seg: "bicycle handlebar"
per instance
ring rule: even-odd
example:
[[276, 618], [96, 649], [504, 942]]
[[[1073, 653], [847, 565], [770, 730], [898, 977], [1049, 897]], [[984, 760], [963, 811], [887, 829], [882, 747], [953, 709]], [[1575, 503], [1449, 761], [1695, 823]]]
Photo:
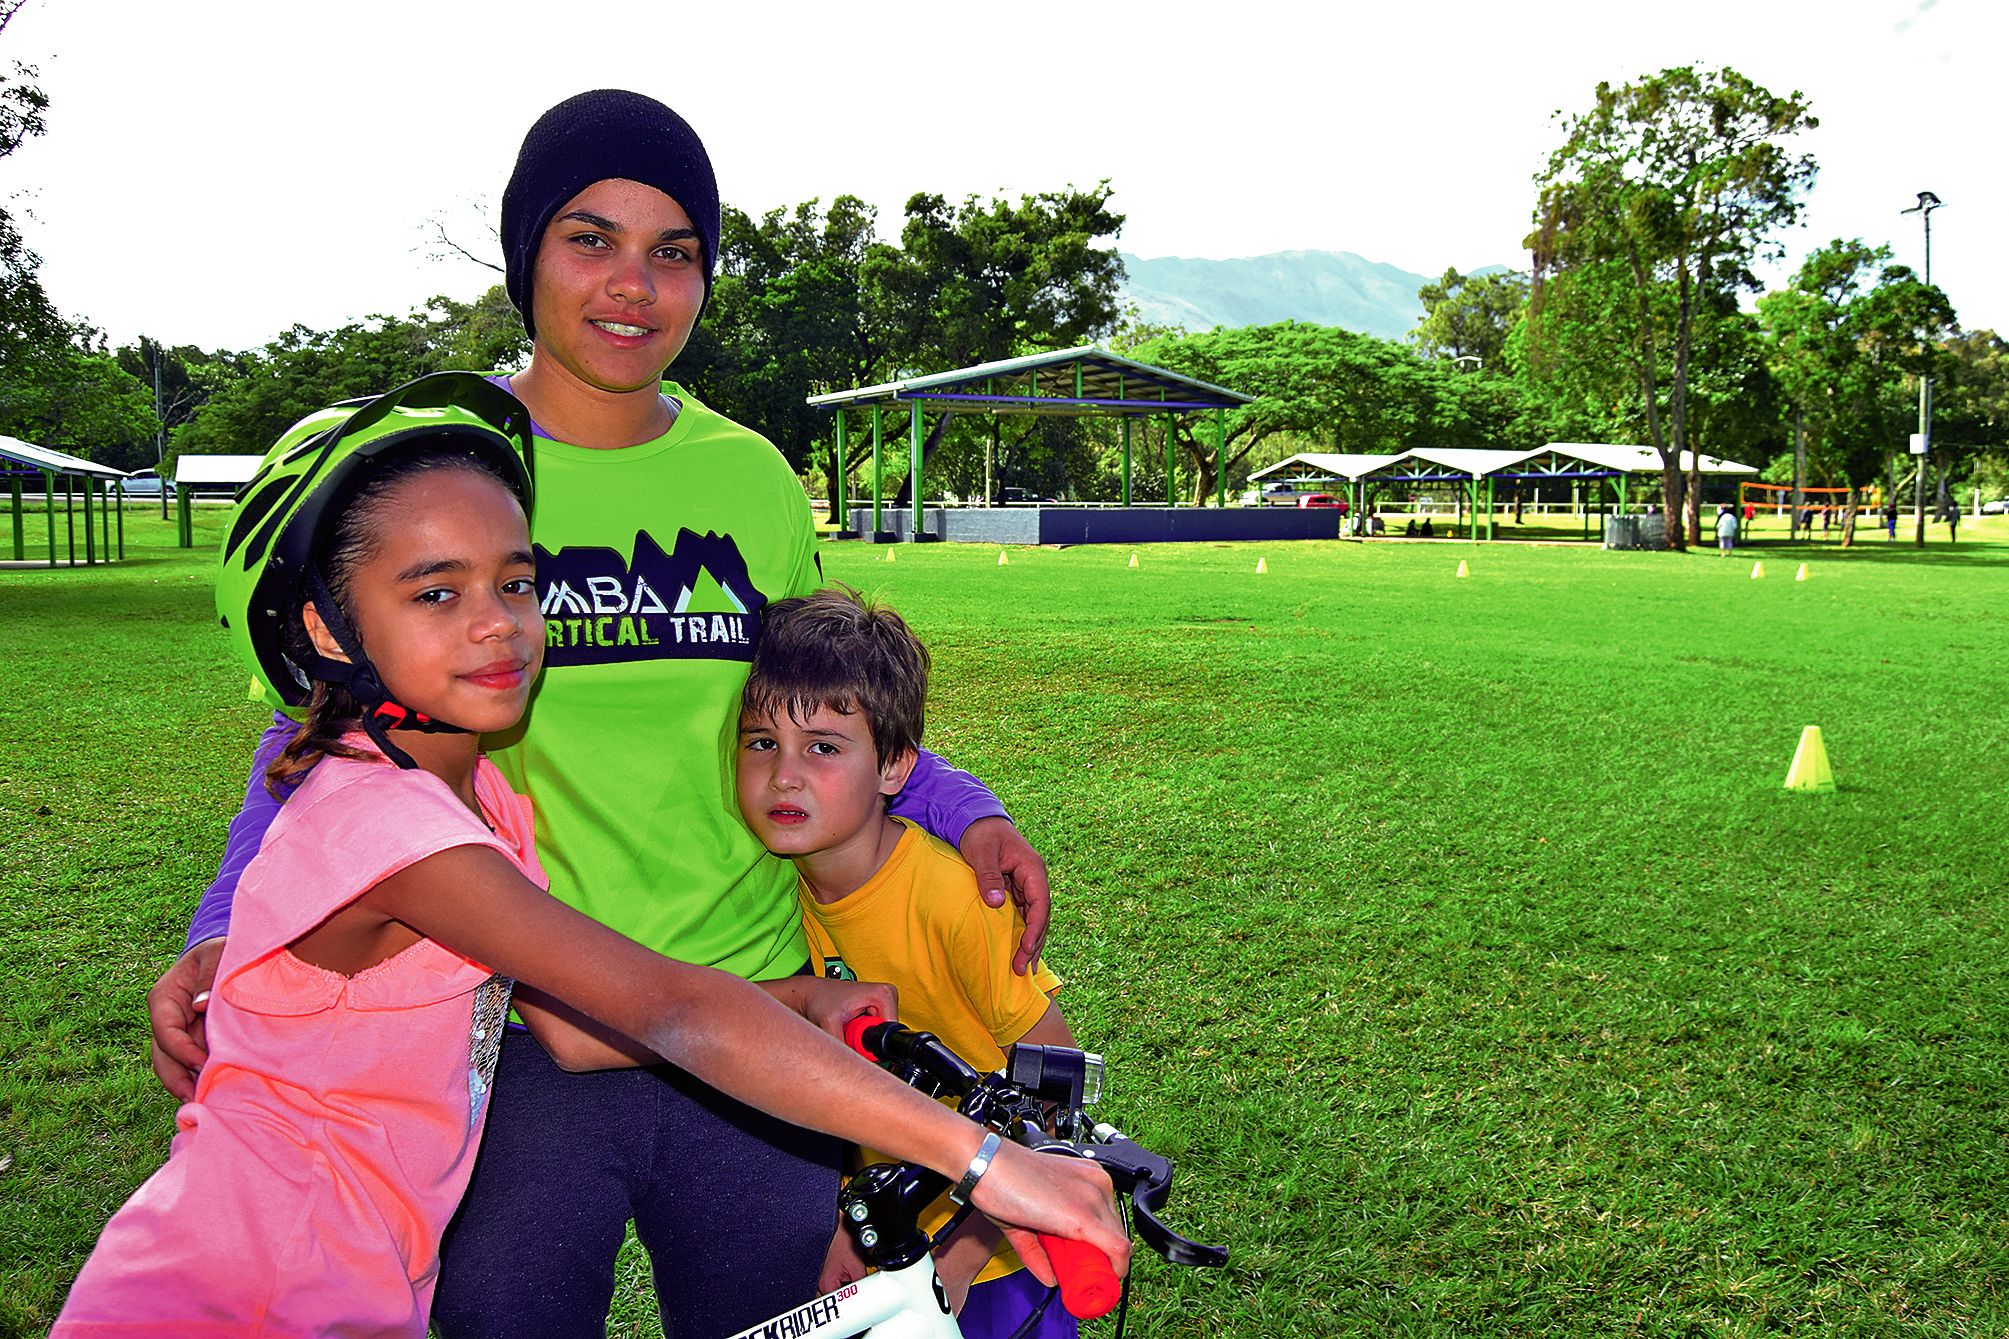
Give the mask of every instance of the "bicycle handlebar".
[[[1169, 1191], [1172, 1169], [1170, 1161], [1142, 1147], [1110, 1125], [1097, 1125], [1090, 1139], [1079, 1143], [1045, 1137], [1028, 1112], [1038, 1103], [1001, 1075], [981, 1076], [930, 1033], [909, 1030], [897, 1023], [862, 1015], [845, 1025], [845, 1042], [867, 1059], [905, 1068], [961, 1101], [963, 1114], [1005, 1132], [1030, 1149], [1085, 1157], [1104, 1167], [1117, 1191], [1130, 1197], [1144, 1241], [1171, 1263], [1196, 1266], [1225, 1265], [1227, 1250], [1191, 1241], [1171, 1230], [1158, 1217]], [[1076, 1317], [1090, 1320], [1109, 1312], [1121, 1297], [1122, 1287], [1107, 1256], [1092, 1244], [1039, 1234], [1059, 1279], [1062, 1303]]]

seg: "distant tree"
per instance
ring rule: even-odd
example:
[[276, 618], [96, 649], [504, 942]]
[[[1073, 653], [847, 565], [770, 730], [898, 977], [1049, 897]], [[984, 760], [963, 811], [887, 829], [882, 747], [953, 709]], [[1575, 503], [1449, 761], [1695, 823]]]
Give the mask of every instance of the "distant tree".
[[[38, 365], [54, 369], [70, 342], [72, 333], [48, 298], [37, 276], [40, 258], [28, 247], [10, 211], [0, 203], [0, 365], [12, 386], [31, 383]], [[48, 98], [37, 82], [37, 68], [14, 60], [0, 71], [0, 159], [7, 158], [28, 139], [44, 134]], [[26, 1], [0, 0], [0, 36]]]
[[1489, 369], [1502, 362], [1509, 333], [1526, 310], [1529, 283], [1526, 274], [1511, 271], [1467, 276], [1450, 267], [1438, 282], [1421, 287], [1418, 294], [1426, 313], [1410, 336], [1425, 357], [1452, 359], [1476, 357]]
[[[899, 372], [944, 371], [1033, 352], [1070, 347], [1110, 333], [1120, 316], [1116, 295], [1124, 270], [1115, 246], [1099, 244], [1118, 235], [1124, 218], [1108, 209], [1111, 190], [1106, 180], [1090, 191], [1074, 189], [983, 202], [973, 195], [954, 208], [940, 195], [921, 193], [909, 198], [899, 247], [880, 243], [869, 247], [861, 271], [866, 326], [884, 340], [892, 367]], [[924, 447], [924, 460], [931, 459], [947, 432], [948, 414], [937, 420]]]
[[477, 371], [515, 371], [527, 364], [531, 342], [503, 284], [496, 283], [471, 304], [437, 295], [421, 308], [435, 327], [433, 338], [442, 368]]
[[1941, 483], [1965, 473], [1972, 480], [1991, 485], [1997, 476], [2009, 471], [2009, 343], [1988, 330], [1960, 334], [1942, 345], [1946, 358], [1935, 386], [1934, 457], [1941, 461], [1965, 458], [1965, 471], [1942, 465]]
[[1917, 377], [1937, 374], [1948, 360], [1938, 343], [1954, 323], [1954, 312], [1939, 289], [1924, 285], [1908, 267], [1891, 264], [1889, 248], [1839, 238], [1809, 255], [1786, 287], [1758, 301], [1758, 317], [1771, 341], [1770, 364], [1786, 404], [1800, 413], [1811, 477], [1861, 488], [1877, 478], [1914, 425]]
[[1391, 454], [1422, 446], [1532, 446], [1535, 432], [1514, 383], [1508, 377], [1463, 371], [1440, 362], [1427, 362], [1405, 345], [1333, 327], [1288, 322], [1163, 336], [1135, 347], [1129, 356], [1258, 398], [1226, 415], [1226, 453], [1217, 448], [1211, 415], [1175, 419], [1173, 434], [1194, 487], [1189, 499], [1200, 503], [1217, 495], [1221, 454], [1232, 480], [1252, 453], [1273, 437], [1291, 435], [1337, 452]]
[[487, 355], [495, 350], [468, 332], [477, 315], [489, 309], [437, 298], [403, 317], [375, 316], [323, 332], [296, 325], [259, 350], [241, 356], [241, 373], [218, 385], [192, 417], [174, 431], [171, 455], [229, 453], [262, 454], [285, 429], [308, 414], [339, 400], [378, 394], [422, 374], [454, 367], [495, 366]]
[[835, 199], [826, 211], [814, 199], [788, 211], [777, 209], [756, 220], [730, 205], [723, 209], [720, 264], [708, 315], [672, 371], [712, 407], [758, 428], [773, 441], [799, 472], [810, 473], [821, 448], [829, 453], [821, 468], [835, 521], [835, 452], [829, 412], [805, 404], [809, 396], [871, 381], [887, 367], [887, 336], [866, 322], [860, 272], [876, 226], [876, 210], [848, 194]]
[[[1608, 384], [1600, 399], [1635, 403], [1662, 464], [1671, 545], [1682, 549], [1700, 521], [1695, 477], [1683, 477], [1680, 456], [1689, 447], [1690, 397], [1699, 316], [1722, 294], [1756, 286], [1748, 268], [1756, 257], [1777, 253], [1776, 232], [1794, 221], [1814, 174], [1813, 159], [1788, 151], [1792, 136], [1817, 124], [1800, 94], [1777, 97], [1735, 71], [1676, 67], [1623, 87], [1600, 84], [1592, 109], [1565, 122], [1566, 139], [1538, 178], [1541, 188], [1529, 247], [1535, 258], [1527, 357], [1537, 376], [1553, 361], [1571, 361], [1581, 373], [1593, 374], [1601, 347], [1613, 379], [1624, 377], [1637, 387], [1622, 394]], [[1560, 323], [1546, 321], [1552, 282], [1579, 288]], [[1556, 342], [1562, 337], [1590, 343], [1561, 355]], [[1588, 270], [1589, 285], [1568, 282]]]
[[154, 464], [153, 434], [157, 424], [151, 392], [103, 351], [66, 344], [36, 361], [32, 377], [16, 379], [12, 369], [0, 373], [0, 432], [125, 471]]
[[1769, 346], [1758, 319], [1740, 307], [1730, 292], [1716, 292], [1699, 308], [1695, 324], [1695, 346], [1690, 365], [1688, 444], [1694, 452], [1747, 463], [1764, 463], [1786, 445], [1782, 396], [1769, 368]]

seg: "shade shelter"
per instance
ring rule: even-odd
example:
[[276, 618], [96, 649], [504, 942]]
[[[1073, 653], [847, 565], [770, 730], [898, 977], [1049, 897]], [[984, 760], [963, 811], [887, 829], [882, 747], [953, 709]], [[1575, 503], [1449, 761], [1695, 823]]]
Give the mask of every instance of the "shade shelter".
[[[1607, 489], [1619, 512], [1625, 512], [1639, 476], [1657, 480], [1662, 472], [1659, 454], [1650, 447], [1597, 443], [1550, 443], [1530, 451], [1471, 448], [1422, 448], [1387, 456], [1303, 453], [1254, 473], [1252, 480], [1279, 473], [1306, 481], [1321, 477], [1353, 487], [1356, 514], [1365, 514], [1369, 495], [1377, 485], [1402, 484], [1447, 492], [1457, 499], [1460, 527], [1469, 520], [1469, 537], [1479, 540], [1483, 513], [1484, 539], [1493, 538], [1497, 485], [1552, 484], [1570, 488], [1583, 504], [1585, 538], [1589, 539], [1590, 512], [1606, 513]], [[1756, 474], [1757, 468], [1704, 454], [1700, 472], [1705, 475]], [[1680, 467], [1687, 473], [1695, 457], [1684, 451]]]
[[[57, 500], [61, 497], [67, 566], [77, 565], [78, 512], [81, 507], [84, 564], [123, 558], [123, 509], [116, 504], [115, 482], [127, 476], [125, 472], [78, 457], [0, 435], [0, 476], [5, 479], [11, 514], [12, 558], [19, 563], [28, 561], [23, 486], [38, 480], [45, 500], [47, 567], [58, 567]], [[114, 514], [116, 518], [116, 552], [113, 533]]]
[[[848, 516], [848, 410], [868, 410], [872, 445], [872, 501], [869, 530], [875, 539], [891, 538], [885, 524], [881, 466], [887, 414], [906, 410], [912, 514], [908, 537], [925, 538], [924, 491], [922, 485], [925, 414], [1115, 416], [1123, 425], [1122, 506], [1133, 507], [1132, 474], [1133, 424], [1141, 418], [1212, 414], [1217, 456], [1225, 464], [1226, 412], [1254, 398], [1090, 345], [1072, 349], [1004, 360], [810, 397], [806, 403], [835, 411], [838, 516]], [[1167, 508], [1176, 506], [1175, 461], [1169, 432], [1167, 436]], [[1225, 506], [1225, 470], [1219, 473], [1219, 505]]]
[[177, 457], [175, 469], [178, 518], [178, 543], [181, 548], [193, 547], [192, 508], [194, 497], [199, 494], [232, 500], [256, 473], [264, 458], [259, 455], [222, 454], [218, 455], [194, 454]]

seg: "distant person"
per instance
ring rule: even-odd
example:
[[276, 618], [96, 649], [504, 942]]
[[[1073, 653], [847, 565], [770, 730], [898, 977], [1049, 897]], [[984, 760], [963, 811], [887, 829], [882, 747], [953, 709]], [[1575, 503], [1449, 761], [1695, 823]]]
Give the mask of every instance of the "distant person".
[[1421, 537], [1432, 537], [1433, 533], [1432, 521], [1427, 517], [1421, 522], [1420, 533]]
[[1739, 527], [1738, 518], [1728, 505], [1721, 505], [1714, 525], [1719, 545], [1719, 554], [1726, 555], [1733, 551]]
[[[746, 824], [773, 853], [793, 859], [813, 969], [822, 978], [890, 983], [897, 991], [902, 1022], [935, 1034], [967, 1063], [985, 1074], [1005, 1067], [1004, 1048], [1019, 1043], [1071, 1047], [1076, 1043], [1052, 995], [1061, 983], [1038, 961], [1025, 977], [1011, 970], [1024, 923], [1010, 907], [987, 908], [975, 897], [974, 876], [954, 849], [886, 809], [914, 763], [925, 723], [928, 653], [896, 613], [837, 587], [768, 606], [742, 700], [738, 734], [737, 797]], [[1010, 1335], [1047, 1294], [989, 1223], [974, 1218], [935, 1250], [936, 1268], [964, 1334]], [[839, 1230], [821, 1284], [828, 1291], [859, 1279], [865, 1271], [848, 1232]], [[1079, 1329], [1063, 1309], [1053, 1305], [1030, 1333], [1038, 1339], [1074, 1339]], [[923, 1216], [922, 1229], [936, 1233], [956, 1209], [945, 1193]]]
[[1833, 524], [1833, 507], [1823, 507], [1821, 514], [1823, 535], [1824, 539], [1828, 538]]
[[[1755, 519], [1755, 505], [1747, 502], [1742, 508], [1742, 516], [1744, 523], [1749, 524]], [[1728, 511], [1727, 506], [1718, 509], [1720, 511]]]
[[1888, 503], [1884, 506], [1883, 515], [1887, 532], [1887, 540], [1895, 540], [1897, 521], [1897, 509], [1894, 503]]
[[1960, 518], [1960, 512], [1957, 505], [1949, 505], [1945, 511], [1945, 519], [1949, 532], [1949, 543], [1957, 542], [1957, 529]]
[[1407, 537], [1414, 537], [1418, 533], [1416, 520], [1412, 517], [1405, 523], [1404, 535]]

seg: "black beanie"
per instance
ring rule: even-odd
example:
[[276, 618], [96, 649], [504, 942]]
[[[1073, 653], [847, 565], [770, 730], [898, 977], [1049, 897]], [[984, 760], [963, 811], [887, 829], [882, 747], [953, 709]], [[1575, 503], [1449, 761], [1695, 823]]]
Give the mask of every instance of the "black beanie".
[[543, 233], [560, 208], [588, 186], [609, 179], [633, 180], [662, 191], [684, 208], [702, 242], [706, 303], [710, 295], [720, 232], [720, 205], [714, 171], [701, 139], [677, 113], [650, 97], [622, 90], [596, 90], [570, 97], [543, 114], [527, 133], [502, 199], [501, 224], [506, 291], [534, 338], [531, 277]]

